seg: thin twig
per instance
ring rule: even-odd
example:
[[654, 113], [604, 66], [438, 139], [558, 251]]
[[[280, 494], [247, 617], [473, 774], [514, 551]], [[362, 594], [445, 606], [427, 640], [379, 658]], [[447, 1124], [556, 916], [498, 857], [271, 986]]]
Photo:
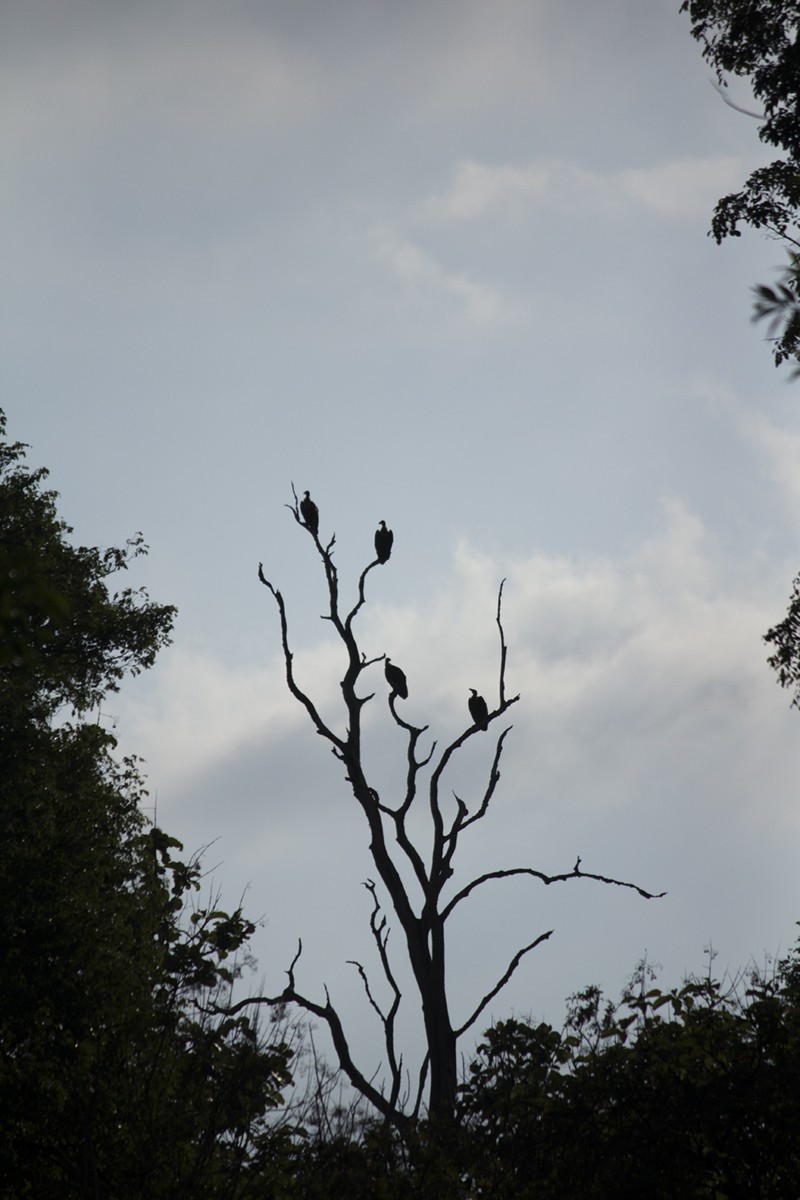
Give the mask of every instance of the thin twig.
[[725, 93], [724, 88], [718, 83], [713, 80], [709, 81], [721, 97], [726, 105], [743, 114], [758, 120], [766, 120], [766, 114], [754, 112], [734, 103]]

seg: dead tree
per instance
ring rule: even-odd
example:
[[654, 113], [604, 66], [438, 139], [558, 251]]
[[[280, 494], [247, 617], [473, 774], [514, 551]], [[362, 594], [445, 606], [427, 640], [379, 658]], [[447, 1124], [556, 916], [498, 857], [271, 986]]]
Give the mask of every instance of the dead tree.
[[[364, 603], [368, 575], [381, 563], [377, 556], [360, 574], [354, 606], [345, 612], [341, 607], [338, 572], [333, 560], [335, 534], [326, 544], [319, 538], [317, 509], [308, 498], [299, 503], [293, 487], [294, 503], [287, 506], [311, 538], [325, 570], [329, 619], [346, 652], [348, 665], [340, 684], [347, 717], [346, 735], [340, 737], [325, 721], [295, 676], [285, 603], [280, 591], [265, 577], [261, 563], [257, 574], [277, 605], [288, 690], [305, 709], [317, 733], [329, 742], [368, 825], [372, 861], [404, 936], [408, 960], [422, 1010], [427, 1049], [410, 1114], [417, 1116], [428, 1084], [427, 1112], [443, 1120], [452, 1115], [457, 1085], [457, 1044], [513, 975], [525, 955], [551, 937], [552, 930], [540, 933], [513, 955], [507, 967], [460, 1025], [454, 1026], [449, 1007], [446, 980], [446, 923], [457, 907], [487, 881], [527, 875], [547, 885], [568, 880], [587, 879], [631, 889], [648, 900], [655, 896], [634, 884], [581, 870], [579, 857], [572, 870], [552, 876], [528, 866], [487, 871], [445, 898], [444, 890], [453, 875], [455, 855], [462, 835], [486, 815], [500, 778], [500, 759], [511, 726], [499, 727], [504, 716], [520, 696], [506, 696], [506, 645], [502, 621], [502, 582], [498, 594], [496, 616], [500, 644], [497, 704], [488, 712], [488, 724], [499, 730], [481, 800], [472, 811], [457, 795], [455, 813], [447, 815], [443, 797], [445, 773], [454, 756], [480, 729], [473, 723], [436, 756], [436, 742], [423, 757], [419, 741], [428, 728], [414, 726], [398, 714], [394, 690], [387, 701], [394, 721], [405, 739], [407, 764], [404, 793], [396, 807], [384, 802], [366, 776], [362, 760], [362, 710], [375, 694], [358, 694], [365, 670], [386, 659], [385, 653], [369, 658], [360, 650], [353, 625]], [[386, 1011], [377, 1003], [364, 965], [354, 962], [371, 1006], [382, 1023], [389, 1076], [387, 1084], [377, 1087], [354, 1063], [343, 1024], [326, 991], [324, 1005], [298, 992], [294, 975], [302, 950], [302, 942], [289, 968], [287, 987], [278, 995], [245, 999], [227, 1011], [255, 1004], [282, 1005], [291, 1002], [324, 1021], [330, 1031], [339, 1066], [354, 1087], [388, 1120], [402, 1129], [408, 1116], [403, 1093], [403, 1061], [395, 1040], [395, 1022], [402, 996], [387, 951], [388, 922], [378, 899], [377, 886], [371, 879], [366, 884], [373, 901], [369, 927], [392, 1000]], [[428, 803], [433, 837], [425, 852], [412, 842], [406, 825], [413, 806]], [[411, 884], [405, 882], [399, 866], [410, 868]]]

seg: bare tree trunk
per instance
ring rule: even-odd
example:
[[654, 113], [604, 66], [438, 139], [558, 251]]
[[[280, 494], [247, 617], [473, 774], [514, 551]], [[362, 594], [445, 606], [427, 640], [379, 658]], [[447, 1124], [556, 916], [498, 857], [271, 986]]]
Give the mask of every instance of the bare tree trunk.
[[[487, 881], [526, 874], [547, 885], [572, 879], [591, 879], [635, 890], [646, 899], [654, 895], [633, 884], [580, 870], [580, 857], [571, 871], [552, 876], [528, 866], [493, 870], [466, 883], [444, 904], [441, 891], [454, 874], [453, 862], [460, 837], [486, 815], [500, 777], [499, 764], [509, 725], [499, 732], [483, 793], [473, 811], [457, 796], [455, 815], [447, 815], [440, 798], [440, 785], [449, 763], [468, 739], [489, 729], [520, 697], [506, 697], [505, 678], [507, 651], [501, 616], [503, 584], [499, 587], [496, 617], [500, 640], [498, 703], [491, 712], [484, 703], [478, 718], [435, 757], [435, 741], [426, 757], [418, 757], [418, 744], [427, 727], [414, 727], [397, 713], [395, 690], [388, 696], [389, 711], [406, 741], [407, 765], [404, 799], [395, 808], [384, 804], [364, 773], [361, 750], [361, 710], [375, 695], [360, 696], [355, 689], [368, 668], [386, 659], [385, 652], [368, 659], [360, 650], [353, 631], [353, 622], [365, 602], [365, 584], [370, 571], [387, 561], [376, 557], [360, 574], [356, 604], [345, 616], [340, 612], [338, 574], [332, 558], [335, 536], [324, 546], [318, 535], [318, 512], [306, 493], [305, 511], [294, 493], [293, 516], [310, 534], [323, 565], [328, 593], [329, 619], [346, 650], [349, 664], [340, 684], [348, 721], [347, 735], [343, 739], [324, 723], [312, 700], [295, 680], [283, 595], [266, 578], [259, 564], [259, 580], [271, 591], [279, 612], [287, 687], [307, 713], [316, 731], [330, 743], [368, 823], [371, 857], [404, 936], [408, 959], [421, 1006], [427, 1049], [412, 1114], [417, 1116], [427, 1082], [429, 1113], [444, 1122], [453, 1118], [457, 1087], [457, 1045], [459, 1037], [472, 1026], [511, 977], [524, 956], [551, 936], [552, 930], [541, 933], [515, 953], [502, 977], [488, 990], [465, 1021], [455, 1029], [450, 1014], [446, 983], [446, 922], [456, 907]], [[383, 1026], [389, 1075], [388, 1088], [372, 1084], [354, 1064], [342, 1023], [327, 994], [324, 1005], [307, 998], [295, 988], [295, 971], [302, 949], [301, 943], [288, 972], [288, 985], [278, 996], [251, 997], [227, 1008], [232, 1013], [250, 1004], [296, 1004], [327, 1022], [342, 1071], [383, 1117], [403, 1131], [408, 1119], [403, 1093], [403, 1062], [394, 1041], [395, 1018], [402, 998], [387, 953], [388, 927], [373, 882], [366, 881], [374, 902], [370, 925], [383, 973], [394, 999], [386, 1012], [375, 1001], [364, 966], [355, 962], [368, 999]], [[406, 819], [414, 803], [426, 792], [433, 825], [428, 861], [406, 832]], [[411, 868], [419, 893], [415, 901], [399, 870], [400, 861]], [[310, 524], [302, 518], [311, 511]]]

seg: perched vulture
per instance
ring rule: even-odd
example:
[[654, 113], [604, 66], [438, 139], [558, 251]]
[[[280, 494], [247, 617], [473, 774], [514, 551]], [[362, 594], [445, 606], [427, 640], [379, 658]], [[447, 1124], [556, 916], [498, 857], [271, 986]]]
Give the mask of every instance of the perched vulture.
[[388, 656], [385, 661], [385, 676], [392, 690], [393, 695], [396, 693], [401, 699], [407, 699], [408, 695], [408, 690], [406, 678], [404, 672], [398, 667], [390, 662]]
[[306, 489], [303, 500], [300, 503], [300, 512], [303, 518], [305, 524], [312, 534], [316, 536], [318, 532], [319, 522], [319, 512], [317, 506], [310, 497], [310, 493]]
[[378, 561], [382, 564], [386, 563], [390, 557], [393, 543], [393, 532], [386, 527], [386, 522], [381, 520], [380, 525], [375, 534], [374, 543]]
[[488, 708], [485, 699], [477, 693], [476, 689], [470, 688], [471, 695], [468, 702], [469, 711], [475, 725], [485, 732], [488, 728]]

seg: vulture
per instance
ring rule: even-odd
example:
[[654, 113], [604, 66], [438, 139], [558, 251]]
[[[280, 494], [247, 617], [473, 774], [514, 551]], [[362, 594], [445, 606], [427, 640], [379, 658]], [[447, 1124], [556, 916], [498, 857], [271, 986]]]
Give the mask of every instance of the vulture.
[[392, 663], [387, 656], [385, 663], [385, 676], [392, 690], [392, 694], [396, 694], [403, 699], [407, 699], [408, 695], [408, 690], [406, 678], [404, 672], [398, 667]]
[[312, 534], [316, 536], [318, 532], [319, 522], [319, 512], [317, 506], [310, 497], [310, 493], [306, 489], [303, 500], [300, 503], [300, 512], [303, 518], [305, 524]]
[[475, 725], [485, 732], [488, 728], [488, 708], [485, 699], [477, 693], [476, 689], [472, 688], [470, 690], [471, 694], [468, 703], [469, 711]]
[[376, 554], [379, 563], [383, 564], [387, 562], [391, 554], [393, 539], [393, 532], [386, 527], [386, 522], [381, 519], [379, 527], [375, 534], [374, 541]]

